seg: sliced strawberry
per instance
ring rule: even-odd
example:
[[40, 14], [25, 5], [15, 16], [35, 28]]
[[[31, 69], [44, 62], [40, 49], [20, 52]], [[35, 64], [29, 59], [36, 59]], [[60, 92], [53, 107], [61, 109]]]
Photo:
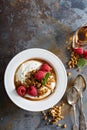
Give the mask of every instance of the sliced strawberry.
[[83, 48], [74, 48], [74, 52], [78, 54], [78, 55], [82, 55], [83, 53]]
[[24, 96], [26, 92], [26, 88], [23, 86], [19, 86], [17, 89], [17, 91], [18, 95], [23, 96]]
[[32, 96], [37, 96], [37, 90], [35, 86], [31, 86], [30, 88], [29, 86], [27, 93]]
[[50, 71], [50, 67], [47, 63], [44, 63], [43, 65], [42, 63], [41, 70], [48, 72]]
[[39, 72], [35, 73], [35, 79], [39, 81], [41, 81], [45, 76], [45, 72], [43, 71], [37, 71]]

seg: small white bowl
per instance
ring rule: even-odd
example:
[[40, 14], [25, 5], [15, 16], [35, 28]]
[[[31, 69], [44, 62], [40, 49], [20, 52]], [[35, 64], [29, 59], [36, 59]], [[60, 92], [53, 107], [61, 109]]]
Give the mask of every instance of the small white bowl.
[[[36, 48], [31, 48], [33, 49], [28, 49], [21, 52], [15, 56], [13, 58], [9, 63], [6, 69], [4, 79], [5, 88], [7, 93], [9, 97], [12, 101], [14, 103], [21, 108], [25, 110], [32, 111], [40, 111], [48, 109], [52, 107], [58, 103], [60, 101], [64, 94], [66, 90], [67, 82], [67, 76], [65, 68], [63, 64], [59, 58], [55, 55], [49, 51], [44, 49]], [[50, 64], [51, 64], [54, 69], [55, 70], [57, 79], [56, 88], [55, 92], [49, 96], [49, 97], [42, 100], [37, 101], [33, 101], [25, 99], [18, 95], [15, 89], [14, 80], [14, 75], [17, 68], [20, 64], [29, 59], [35, 59], [33, 58], [38, 58], [46, 61]]]

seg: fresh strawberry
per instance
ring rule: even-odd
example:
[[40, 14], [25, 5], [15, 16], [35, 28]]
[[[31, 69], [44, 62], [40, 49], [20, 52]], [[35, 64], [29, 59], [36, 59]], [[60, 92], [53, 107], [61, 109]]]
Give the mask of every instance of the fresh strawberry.
[[87, 56], [87, 50], [84, 50], [83, 53], [84, 56]]
[[83, 53], [83, 48], [74, 48], [74, 52], [78, 54], [78, 55], [82, 55]]
[[24, 96], [26, 92], [26, 88], [23, 86], [19, 86], [17, 89], [17, 91], [18, 95], [23, 96]]
[[32, 96], [37, 96], [37, 90], [35, 86], [32, 86], [28, 88], [27, 93]]
[[43, 71], [49, 72], [50, 71], [50, 67], [47, 63], [43, 63], [45, 64], [42, 64], [41, 69]]
[[41, 81], [45, 76], [45, 72], [43, 71], [37, 71], [39, 72], [35, 73], [35, 79], [39, 81]]

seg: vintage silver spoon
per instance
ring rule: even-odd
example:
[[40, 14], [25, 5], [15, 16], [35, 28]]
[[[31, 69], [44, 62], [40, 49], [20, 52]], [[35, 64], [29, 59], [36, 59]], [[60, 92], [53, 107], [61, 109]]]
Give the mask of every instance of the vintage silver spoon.
[[75, 80], [74, 83], [73, 87], [75, 87], [78, 92], [80, 96], [80, 110], [79, 123], [79, 129], [82, 130], [87, 130], [86, 125], [85, 115], [84, 115], [83, 111], [83, 107], [82, 96], [83, 98], [82, 94], [83, 92], [86, 88], [86, 82], [83, 76], [82, 75], [78, 75]]
[[79, 95], [77, 91], [74, 87], [71, 87], [67, 92], [67, 100], [70, 105], [72, 105], [74, 113], [74, 121], [73, 130], [78, 130], [78, 126], [76, 120], [76, 104], [79, 98]]

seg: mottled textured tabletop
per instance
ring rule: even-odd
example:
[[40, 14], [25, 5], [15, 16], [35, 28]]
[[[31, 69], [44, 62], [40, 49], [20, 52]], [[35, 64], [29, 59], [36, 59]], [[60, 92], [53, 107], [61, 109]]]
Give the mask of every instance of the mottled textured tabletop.
[[[79, 72], [75, 69], [68, 69], [67, 66], [67, 62], [69, 58], [69, 54], [66, 49], [68, 45], [67, 40], [68, 42], [69, 38], [77, 28], [87, 23], [87, 0], [0, 0], [0, 130], [54, 130], [61, 130], [65, 128], [57, 127], [59, 126], [49, 124], [47, 125], [45, 120], [42, 119], [42, 117], [41, 112], [31, 112], [23, 110], [16, 106], [9, 98], [6, 93], [4, 85], [4, 74], [6, 67], [9, 62], [16, 54], [25, 49], [34, 48], [41, 48], [46, 49], [52, 52], [58, 56], [64, 64], [67, 71], [71, 72], [71, 76], [67, 79], [69, 83], [70, 78], [73, 78], [80, 73], [81, 75], [82, 73], [86, 79], [87, 77], [87, 66], [86, 66]], [[68, 125], [67, 126], [66, 130], [72, 130], [73, 122], [73, 112], [71, 107], [67, 104], [66, 100], [66, 96], [64, 96], [60, 103], [63, 99], [65, 103], [65, 105], [63, 110], [63, 114], [65, 118], [58, 123], [64, 124]], [[84, 107], [83, 108], [84, 112], [86, 115], [86, 122], [87, 120], [87, 88], [83, 95], [83, 103]], [[77, 107], [77, 115], [78, 113], [78, 105]], [[77, 117], [78, 122], [78, 118], [79, 114]]]

